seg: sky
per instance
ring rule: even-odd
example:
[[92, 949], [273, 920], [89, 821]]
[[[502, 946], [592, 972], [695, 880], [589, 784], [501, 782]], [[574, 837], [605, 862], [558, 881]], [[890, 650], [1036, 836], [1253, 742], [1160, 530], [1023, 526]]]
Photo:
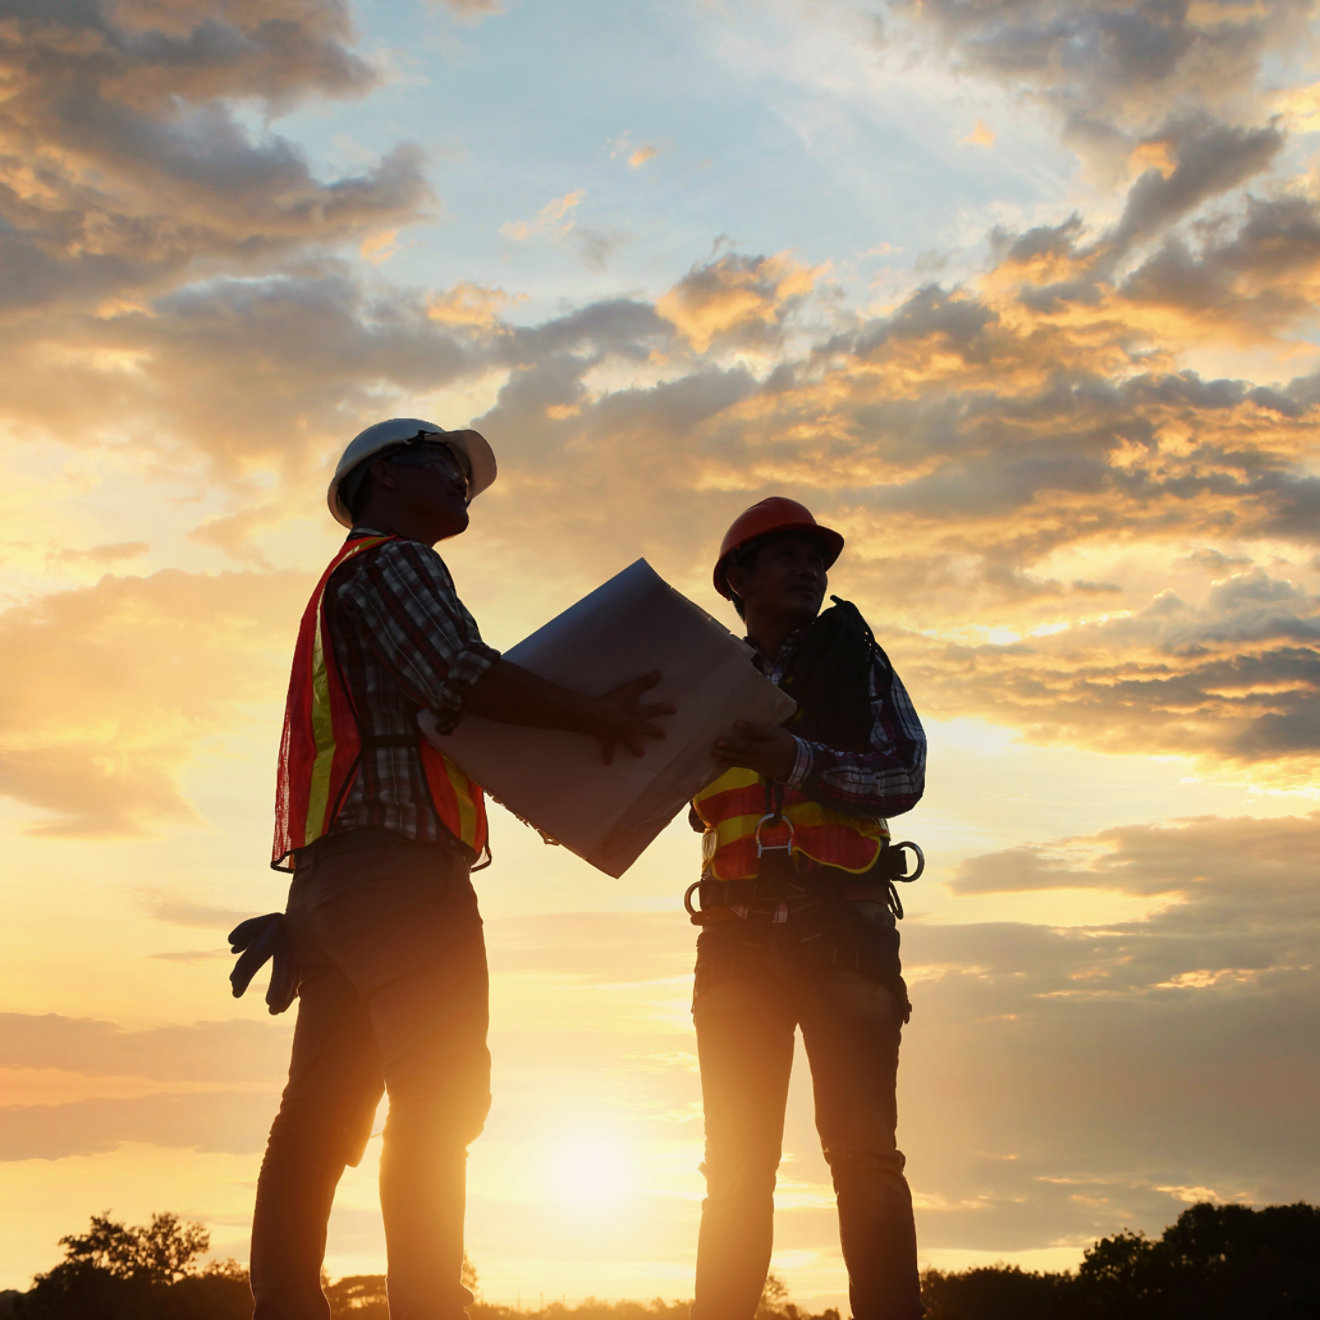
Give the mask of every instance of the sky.
[[[902, 947], [915, 1010], [904, 1040], [898, 1101], [924, 1264], [1069, 1268], [1099, 1235], [1160, 1228], [1196, 1199], [1262, 1204], [1320, 1199], [1319, 854], [1320, 516], [1320, 54], [1307, 1], [607, 0], [0, 0], [0, 655], [0, 815], [5, 857], [0, 952], [0, 1287], [25, 1288], [95, 1212], [137, 1223], [168, 1209], [208, 1226], [216, 1255], [244, 1258], [255, 1176], [287, 1061], [292, 1020], [228, 995], [225, 931], [284, 900], [268, 859], [276, 745], [297, 616], [342, 533], [323, 504], [333, 463], [359, 428], [392, 414], [481, 429], [499, 454], [500, 476], [444, 556], [487, 641], [506, 648], [637, 557], [733, 628], [709, 581], [716, 546], [736, 513], [772, 493], [799, 498], [848, 539], [830, 588], [861, 606], [904, 680], [930, 733], [928, 793], [894, 831], [926, 848], [928, 871], [907, 893]], [[470, 1159], [469, 1251], [487, 1301], [690, 1295], [701, 1180], [700, 1092], [689, 1012], [693, 935], [679, 900], [698, 869], [699, 841], [679, 819], [620, 881], [603, 875], [494, 810], [494, 864], [478, 877], [493, 971], [494, 1109]], [[802, 1066], [794, 1071], [773, 1264], [799, 1303], [840, 1305], [846, 1284]], [[380, 1137], [340, 1187], [327, 1263], [331, 1276], [384, 1269], [374, 1185]]]

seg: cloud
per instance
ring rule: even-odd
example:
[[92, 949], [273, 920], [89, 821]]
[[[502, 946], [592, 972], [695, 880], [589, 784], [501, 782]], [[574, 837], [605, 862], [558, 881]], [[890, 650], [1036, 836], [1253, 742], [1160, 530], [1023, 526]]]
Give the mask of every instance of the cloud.
[[109, 1152], [128, 1142], [213, 1153], [247, 1154], [263, 1150], [276, 1101], [273, 1094], [224, 1091], [194, 1091], [184, 1095], [163, 1094], [78, 1101], [65, 1104], [13, 1106], [0, 1109], [0, 1161], [51, 1160]]
[[440, 0], [443, 4], [457, 15], [469, 19], [479, 21], [491, 15], [503, 12], [503, 7], [499, 0]]
[[577, 189], [551, 201], [541, 208], [534, 220], [507, 222], [500, 226], [500, 233], [515, 242], [525, 242], [531, 238], [547, 232], [556, 237], [562, 237], [572, 230], [576, 222], [573, 214], [586, 195], [585, 189]]
[[957, 0], [937, 0], [901, 7], [918, 32], [931, 31], [955, 66], [1028, 92], [1055, 110], [1076, 145], [1113, 149], [1117, 136], [1139, 131], [1174, 102], [1249, 115], [1261, 102], [1256, 83], [1264, 61], [1272, 54], [1288, 55], [1308, 42], [1309, 5], [1303, 0], [1256, 6], [1225, 0], [1171, 7], [1149, 0], [1125, 0], [1101, 6], [1080, 6], [1052, 0], [1026, 8], [1007, 0], [983, 4]]
[[[260, 468], [290, 482], [322, 483], [326, 459], [358, 429], [381, 414], [383, 394], [413, 395], [489, 369], [493, 357], [484, 339], [428, 313], [428, 297], [416, 291], [368, 290], [336, 265], [292, 275], [214, 281], [202, 286], [186, 286], [143, 308], [128, 308], [102, 317], [49, 318], [38, 330], [25, 323], [0, 328], [0, 341], [15, 369], [0, 403], [0, 419], [28, 435], [139, 455], [145, 481], [192, 471], [232, 485], [247, 511], [257, 502], [245, 478]], [[242, 527], [215, 525], [204, 536], [221, 544]]]
[[1112, 241], [1122, 249], [1163, 230], [1209, 198], [1219, 195], [1266, 169], [1283, 147], [1283, 135], [1274, 126], [1253, 130], [1239, 129], [1201, 117], [1171, 123], [1157, 138], [1146, 140], [1152, 145], [1157, 142], [1171, 159], [1172, 168], [1153, 168], [1142, 173], [1128, 194], [1123, 214]]
[[[1268, 387], [1198, 375], [1179, 360], [1185, 342], [1285, 342], [1310, 312], [1320, 223], [1303, 188], [1240, 201], [1240, 188], [1283, 160], [1277, 127], [1236, 127], [1192, 106], [1170, 118], [1167, 105], [1129, 133], [1138, 170], [1113, 225], [1095, 232], [1083, 215], [991, 236], [991, 267], [979, 281], [914, 288], [881, 313], [846, 311], [825, 269], [784, 254], [726, 251], [694, 264], [662, 297], [609, 297], [527, 324], [512, 321], [517, 295], [475, 280], [436, 290], [398, 287], [322, 250], [337, 184], [294, 183], [278, 195], [303, 199], [276, 225], [266, 195], [236, 200], [247, 233], [285, 234], [289, 245], [226, 251], [205, 235], [181, 239], [179, 262], [146, 288], [125, 265], [108, 281], [122, 297], [0, 319], [0, 347], [10, 365], [0, 419], [17, 433], [118, 455], [148, 482], [207, 481], [216, 493], [190, 537], [248, 567], [254, 592], [224, 603], [245, 638], [260, 583], [284, 627], [302, 602], [261, 542], [294, 510], [317, 506], [328, 461], [361, 425], [443, 391], [494, 390], [495, 402], [478, 421], [501, 451], [500, 501], [481, 511], [482, 533], [509, 567], [587, 582], [610, 546], [621, 562], [642, 549], [699, 592], [709, 546], [742, 506], [790, 489], [847, 532], [849, 589], [904, 649], [901, 667], [931, 714], [985, 714], [1044, 738], [1228, 757], [1304, 770], [1315, 750], [1313, 558], [1320, 490], [1308, 467], [1320, 391], [1312, 375]], [[107, 718], [92, 737], [79, 698], [57, 708], [30, 684], [3, 736], [5, 791], [57, 814], [54, 829], [115, 833], [189, 817], [177, 774], [229, 707], [137, 681], [153, 669], [124, 638], [102, 668]], [[272, 97], [361, 94], [372, 75], [352, 57], [344, 12], [319, 4], [277, 13], [306, 29], [303, 54], [271, 51], [269, 30], [246, 36], [260, 5], [231, 20], [231, 54], [205, 54], [218, 39], [191, 8], [144, 5], [109, 20], [96, 9], [24, 10], [25, 31], [75, 63], [81, 46], [102, 51], [105, 69], [151, 70], [141, 90], [74, 63], [64, 72], [166, 138], [192, 110], [217, 114], [245, 87]], [[15, 641], [56, 656], [62, 638], [127, 613], [135, 591], [153, 620], [155, 591], [126, 577], [96, 587], [80, 616], [63, 596], [0, 616]], [[515, 240], [553, 233], [600, 264], [624, 238], [575, 223], [585, 194], [574, 189], [508, 229]], [[54, 141], [75, 131], [38, 97], [29, 52], [7, 45], [33, 125]], [[279, 691], [282, 656], [240, 649], [250, 693]], [[186, 606], [166, 651], [211, 665], [209, 643]], [[363, 215], [355, 243], [394, 231], [411, 214], [404, 168], [394, 217]], [[240, 174], [264, 151], [283, 169], [293, 157], [233, 129]], [[179, 201], [202, 175], [163, 187], [172, 157], [156, 154], [150, 195]], [[1259, 558], [1266, 585], [1214, 588], [1230, 560], [1253, 582]], [[994, 26], [1008, 11], [944, 10], [949, 21]], [[114, 142], [95, 138], [85, 150], [118, 178]], [[81, 265], [83, 249], [49, 252], [60, 281]], [[137, 700], [153, 713], [151, 747], [128, 721]], [[293, 216], [304, 204], [320, 214], [319, 228]], [[1144, 566], [1160, 564], [1170, 576], [1156, 586]], [[94, 773], [73, 772], [90, 744]]]
[[169, 924], [213, 931], [226, 932], [251, 914], [241, 909], [200, 904], [176, 894], [171, 894], [158, 889], [142, 889], [137, 896], [155, 919]]
[[1227, 927], [1232, 907], [1244, 891], [1254, 894], [1252, 924], [1266, 912], [1284, 908], [1282, 925], [1291, 923], [1311, 905], [1320, 917], [1320, 902], [1310, 903], [1314, 888], [1305, 881], [1307, 861], [1320, 841], [1320, 813], [1307, 816], [1264, 820], [1234, 818], [1181, 821], [1162, 826], [1122, 827], [1080, 840], [1064, 840], [1055, 845], [1031, 845], [974, 858], [962, 864], [950, 887], [958, 894], [981, 894], [1061, 888], [1091, 888], [1142, 896], [1172, 895], [1204, 907], [1213, 901], [1220, 907], [1220, 919]]
[[150, 548], [148, 542], [136, 541], [122, 541], [103, 544], [84, 549], [80, 548], [66, 547], [51, 550], [48, 555], [49, 560], [58, 564], [87, 564], [99, 567], [106, 567], [147, 554]]
[[35, 833], [84, 838], [141, 834], [164, 822], [194, 822], [194, 809], [179, 786], [178, 774], [229, 721], [240, 704], [278, 692], [281, 661], [268, 645], [267, 635], [284, 635], [306, 585], [297, 574], [199, 576], [168, 569], [146, 578], [105, 577], [93, 587], [49, 594], [0, 614], [0, 647], [8, 654], [7, 699], [0, 723], [0, 792], [49, 815], [31, 828]]
[[309, 96], [359, 96], [373, 86], [374, 74], [345, 44], [352, 36], [344, 6], [329, 0], [265, 0], [243, 5], [124, 3], [115, 5], [17, 0], [0, 25], [0, 72], [8, 91], [0, 113], [0, 263], [8, 271], [0, 311], [99, 301], [163, 287], [183, 274], [206, 275], [220, 263], [246, 268], [276, 255], [364, 236], [418, 216], [430, 198], [418, 149], [401, 144], [363, 175], [321, 182], [293, 142], [270, 133], [256, 140], [232, 113], [237, 100], [281, 110]]
[[610, 153], [612, 157], [623, 157], [630, 168], [640, 170], [665, 149], [661, 144], [648, 142], [639, 144], [634, 142], [630, 132], [626, 131], [610, 142]]
[[502, 290], [470, 282], [462, 282], [449, 289], [431, 296], [426, 305], [426, 314], [431, 319], [447, 325], [469, 326], [484, 329], [496, 329], [500, 324], [500, 311], [515, 300]]
[[747, 346], [775, 343], [786, 318], [812, 289], [825, 268], [808, 268], [783, 252], [770, 257], [752, 257], [730, 254], [693, 268], [678, 284], [658, 300], [656, 310], [678, 327], [700, 354], [713, 344]]
[[982, 119], [977, 119], [971, 131], [959, 141], [963, 144], [980, 146], [989, 148], [993, 146], [996, 140], [995, 130]]
[[1256, 570], [1211, 591], [1204, 605], [1195, 608], [1171, 595], [1156, 596], [1143, 611], [1002, 645], [929, 648], [916, 641], [904, 642], [917, 661], [909, 669], [938, 701], [1013, 724], [1039, 740], [1084, 743], [1115, 751], [1175, 752], [1248, 762], [1296, 762], [1296, 773], [1305, 777], [1320, 748], [1320, 651], [1320, 601]]
[[278, 1081], [287, 1069], [288, 1024], [275, 1025], [264, 1019], [238, 1019], [127, 1030], [110, 1021], [50, 1014], [0, 1013], [0, 1051], [10, 1068], [67, 1070], [88, 1077], [131, 1077], [166, 1082], [236, 1083], [251, 1084]]
[[973, 858], [962, 866], [952, 888], [959, 894], [1064, 885], [1164, 898], [1146, 919], [1062, 929], [1011, 923], [943, 926], [911, 925], [904, 933], [904, 954], [916, 1007], [904, 1044], [904, 1091], [924, 1098], [901, 1119], [904, 1145], [924, 1159], [909, 1170], [926, 1202], [919, 1211], [924, 1242], [1006, 1251], [1058, 1240], [1083, 1242], [1119, 1222], [1158, 1224], [1187, 1188], [1211, 1186], [1222, 1199], [1290, 1200], [1315, 1194], [1305, 1173], [1318, 1151], [1305, 1097], [1320, 1080], [1313, 930], [1320, 911], [1311, 877], [1320, 816], [1275, 820], [1196, 820], [1121, 829]]

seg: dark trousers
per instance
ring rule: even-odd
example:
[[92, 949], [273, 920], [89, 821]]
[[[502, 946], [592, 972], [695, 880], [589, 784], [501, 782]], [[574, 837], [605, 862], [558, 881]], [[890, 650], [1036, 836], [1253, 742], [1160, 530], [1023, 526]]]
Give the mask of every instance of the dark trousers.
[[703, 1200], [692, 1320], [752, 1320], [767, 1274], [771, 1255], [773, 1202], [796, 1029], [800, 1025], [811, 1070], [817, 1128], [832, 1175], [854, 1320], [916, 1320], [921, 1314], [912, 1203], [896, 1138], [896, 1081], [900, 1036], [907, 1006], [893, 988], [822, 959], [819, 949], [799, 943], [793, 924], [758, 927], [737, 917], [704, 930], [699, 940], [694, 1010], [705, 1115], [707, 1196]]
[[315, 859], [294, 874], [286, 917], [290, 946], [303, 978], [289, 1076], [260, 1171], [253, 1225], [251, 1274], [256, 1320], [329, 1320], [320, 1276], [334, 1191], [345, 1167], [361, 1160], [382, 1092], [390, 1097], [380, 1165], [380, 1194], [387, 1246], [391, 1320], [463, 1320], [472, 1295], [461, 1283], [467, 1145], [481, 1132], [489, 1105], [488, 978], [481, 920], [464, 858], [446, 848], [398, 841]]

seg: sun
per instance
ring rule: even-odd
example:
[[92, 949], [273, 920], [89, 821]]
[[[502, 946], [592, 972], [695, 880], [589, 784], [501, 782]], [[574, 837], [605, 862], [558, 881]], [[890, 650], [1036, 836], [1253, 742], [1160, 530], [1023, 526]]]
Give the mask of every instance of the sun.
[[546, 1164], [550, 1195], [560, 1204], [579, 1211], [600, 1212], [620, 1208], [635, 1191], [636, 1155], [631, 1142], [621, 1133], [608, 1127], [583, 1124], [558, 1135], [549, 1145]]

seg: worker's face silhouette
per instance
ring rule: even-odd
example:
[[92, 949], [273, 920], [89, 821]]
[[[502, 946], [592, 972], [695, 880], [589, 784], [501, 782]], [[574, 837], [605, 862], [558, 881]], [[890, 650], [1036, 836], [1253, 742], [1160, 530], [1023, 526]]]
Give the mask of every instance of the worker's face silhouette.
[[419, 446], [383, 457], [373, 464], [373, 478], [390, 507], [405, 510], [410, 519], [425, 525], [434, 536], [432, 543], [461, 533], [468, 525], [468, 479], [462, 467], [449, 448], [438, 446]]
[[770, 539], [760, 547], [749, 563], [729, 565], [728, 580], [730, 587], [743, 601], [747, 615], [768, 615], [797, 624], [810, 622], [819, 612], [828, 583], [825, 548], [819, 539], [809, 534], [787, 533]]

